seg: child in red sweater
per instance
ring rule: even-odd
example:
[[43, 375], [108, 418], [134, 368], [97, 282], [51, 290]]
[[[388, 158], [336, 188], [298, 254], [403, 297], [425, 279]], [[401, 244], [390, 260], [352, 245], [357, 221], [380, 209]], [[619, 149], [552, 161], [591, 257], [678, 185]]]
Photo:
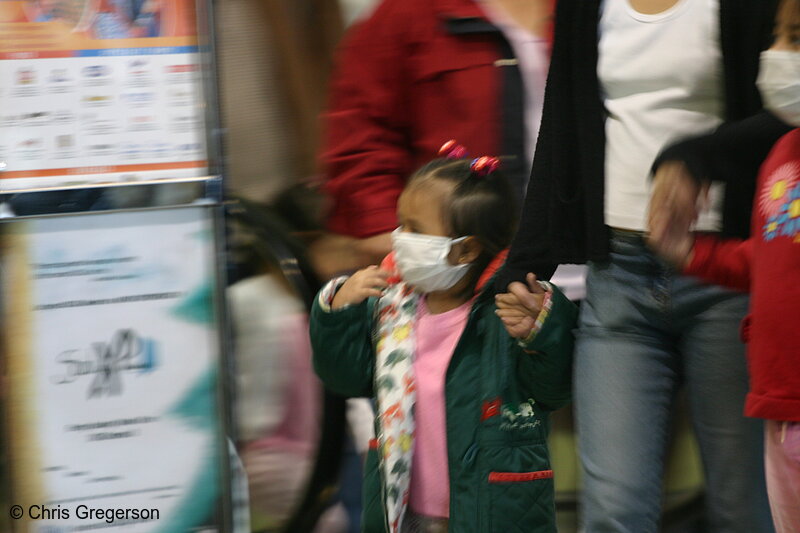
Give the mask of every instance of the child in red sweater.
[[713, 236], [684, 234], [676, 237], [658, 226], [659, 220], [651, 225], [651, 244], [662, 256], [682, 267], [685, 273], [751, 293], [750, 313], [743, 323], [742, 336], [748, 347], [750, 388], [745, 407], [745, 415], [765, 419], [765, 457], [768, 493], [777, 533], [800, 533], [800, 34], [800, 0], [785, 0], [778, 19], [778, 42], [761, 56], [759, 87], [767, 109], [787, 123], [798, 128], [787, 134], [778, 141], [761, 168], [754, 204], [750, 238], [746, 240], [724, 240]]

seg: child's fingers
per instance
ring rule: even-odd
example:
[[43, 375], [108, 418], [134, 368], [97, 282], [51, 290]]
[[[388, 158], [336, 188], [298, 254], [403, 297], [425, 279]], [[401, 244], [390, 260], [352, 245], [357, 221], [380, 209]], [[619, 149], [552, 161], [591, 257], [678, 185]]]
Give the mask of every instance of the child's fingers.
[[520, 282], [513, 282], [509, 284], [508, 288], [510, 295], [510, 297], [506, 299], [511, 303], [518, 306], [529, 307], [531, 300], [531, 294], [527, 286]]
[[391, 272], [388, 271], [384, 269], [378, 268], [380, 267], [375, 267], [376, 269], [373, 273], [373, 274], [385, 279], [391, 276]]
[[511, 337], [517, 338], [522, 330], [518, 326], [520, 322], [519, 320], [505, 319], [501, 319], [506, 330]]
[[363, 281], [364, 285], [372, 287], [380, 287], [384, 288], [388, 286], [388, 282], [386, 276], [379, 275], [376, 273], [365, 277]]
[[524, 338], [528, 336], [533, 326], [533, 321], [529, 316], [521, 319], [502, 319], [505, 328], [511, 337], [516, 338]]
[[520, 282], [516, 281], [509, 283], [507, 287], [507, 293], [504, 294], [509, 294], [514, 295], [515, 293], [513, 289], [515, 287], [519, 287], [520, 285], [524, 287], [524, 284]]
[[522, 322], [526, 317], [500, 317], [501, 321], [506, 325], [514, 326]]
[[502, 319], [505, 318], [512, 320], [521, 320], [527, 316], [531, 316], [530, 315], [521, 311], [511, 310], [498, 310], [494, 312]]
[[379, 297], [382, 295], [382, 291], [380, 289], [370, 288], [364, 288], [360, 293], [360, 295], [364, 297], [362, 298], [375, 297]]
[[541, 309], [541, 304], [542, 298], [541, 293], [536, 293], [538, 294], [531, 293], [527, 287], [521, 283], [515, 282], [510, 285], [509, 287], [513, 293], [519, 298], [520, 302], [530, 313], [537, 314]]
[[525, 312], [518, 309], [499, 309], [495, 311], [496, 315], [502, 318], [522, 318], [529, 315]]
[[511, 308], [516, 307], [521, 305], [517, 298], [513, 297], [514, 298], [496, 298], [495, 305], [499, 308]]
[[382, 269], [375, 265], [370, 265], [359, 271], [353, 276], [358, 275], [362, 277], [366, 277], [378, 275], [383, 275], [380, 273], [385, 273], [386, 271]]
[[509, 305], [505, 304], [498, 304], [497, 307], [498, 310], [513, 310], [519, 313], [526, 315], [530, 314], [530, 311], [524, 305], [520, 304]]
[[526, 316], [530, 316], [533, 313], [538, 313], [542, 304], [538, 301], [536, 296], [532, 295], [522, 283], [514, 282], [508, 286], [515, 292], [496, 295], [496, 305], [498, 309], [505, 310], [514, 310]]
[[518, 322], [517, 327], [523, 329], [526, 336], [530, 331], [534, 324], [534, 319], [529, 316], [524, 317]]
[[392, 275], [389, 271], [382, 269], [375, 265], [371, 265], [355, 273], [352, 277], [357, 277], [361, 279], [366, 279], [376, 278], [386, 279]]
[[519, 305], [519, 300], [516, 295], [509, 293], [502, 293], [495, 296], [496, 305], [501, 306], [499, 305], [510, 306]]
[[545, 290], [538, 281], [536, 275], [532, 273], [528, 273], [526, 278], [530, 291], [535, 294], [540, 294], [545, 292]]
[[530, 317], [526, 317], [518, 322], [513, 328], [514, 332], [514, 336], [517, 338], [526, 338], [530, 333], [532, 329], [533, 325], [533, 321]]

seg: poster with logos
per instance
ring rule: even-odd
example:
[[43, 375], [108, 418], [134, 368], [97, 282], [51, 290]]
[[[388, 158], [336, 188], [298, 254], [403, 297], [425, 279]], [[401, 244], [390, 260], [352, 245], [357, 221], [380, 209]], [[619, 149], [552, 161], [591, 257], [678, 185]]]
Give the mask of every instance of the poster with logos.
[[111, 213], [19, 220], [2, 224], [4, 329], [6, 443], [11, 482], [11, 524], [13, 532], [60, 533], [84, 531], [152, 533], [221, 532], [220, 508], [225, 497], [222, 462], [227, 460], [219, 399], [220, 344], [215, 309], [215, 280], [212, 208], [192, 207], [167, 210]]
[[0, 186], [3, 190], [206, 176], [208, 171], [205, 137], [205, 112], [194, 0], [1, 0], [0, 5]]

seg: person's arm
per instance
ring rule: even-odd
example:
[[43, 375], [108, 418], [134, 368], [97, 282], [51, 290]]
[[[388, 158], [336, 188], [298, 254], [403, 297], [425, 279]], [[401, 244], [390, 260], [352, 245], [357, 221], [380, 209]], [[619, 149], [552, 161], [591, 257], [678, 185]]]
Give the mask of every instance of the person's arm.
[[[759, 167], [777, 140], [793, 128], [783, 122], [766, 110], [746, 119], [725, 123], [712, 134], [679, 142], [665, 149], [657, 159], [653, 167], [654, 172], [666, 161], [674, 160], [683, 161], [695, 179], [731, 183], [731, 180], [749, 179], [756, 174]], [[798, 50], [797, 40], [800, 11], [793, 0], [784, 2], [778, 12], [776, 29], [777, 38], [769, 50]]]
[[664, 163], [671, 161], [683, 162], [693, 179], [703, 182], [720, 181], [734, 186], [743, 179], [754, 180], [760, 166], [777, 140], [793, 129], [766, 111], [743, 120], [725, 123], [713, 133], [681, 141], [666, 148], [657, 158], [653, 166], [655, 179], [659, 179], [659, 170]]
[[529, 337], [517, 343], [518, 358], [517, 373], [519, 381], [529, 390], [536, 402], [551, 410], [557, 409], [568, 403], [571, 398], [572, 359], [574, 343], [573, 331], [576, 326], [578, 313], [577, 306], [568, 300], [559, 289], [551, 285], [549, 303], [545, 307], [537, 320], [541, 322], [539, 327], [534, 329]]
[[[701, 193], [708, 190], [709, 184], [715, 181], [727, 184], [726, 197], [735, 195], [742, 199], [749, 198], [754, 192], [755, 178], [762, 163], [777, 140], [792, 129], [769, 112], [763, 110], [757, 114], [743, 120], [726, 122], [713, 133], [684, 140], [667, 147], [656, 159], [652, 168], [653, 176], [653, 192], [650, 200], [648, 225], [652, 239], [675, 249], [675, 243], [682, 240], [699, 213], [698, 202]], [[746, 236], [746, 221], [734, 221], [736, 204], [727, 202], [722, 211], [726, 227], [722, 230], [729, 235]], [[780, 23], [787, 15], [788, 11], [779, 16], [778, 38], [771, 49], [780, 49], [786, 46], [785, 30]], [[761, 19], [765, 30], [772, 28], [772, 20]], [[762, 13], [772, 13], [772, 9], [765, 5], [766, 9]]]
[[405, 177], [413, 170], [406, 122], [409, 115], [404, 91], [407, 71], [403, 64], [408, 56], [404, 39], [404, 12], [402, 2], [390, 0], [382, 3], [370, 17], [353, 28], [339, 50], [337, 67], [331, 83], [330, 107], [323, 117], [326, 134], [322, 156], [326, 180], [326, 189], [334, 201], [328, 224], [330, 231], [362, 239], [388, 233], [396, 227], [396, 202], [403, 188]]
[[741, 291], [749, 291], [751, 282], [751, 269], [753, 253], [753, 238], [745, 240], [735, 239], [719, 239], [712, 236], [701, 236], [696, 237], [694, 245], [684, 270], [684, 274], [701, 278], [705, 281]]
[[[656, 176], [662, 164], [669, 161], [683, 162], [694, 179], [703, 182], [717, 181], [734, 185], [743, 180], [750, 182], [757, 173], [760, 166], [777, 140], [792, 129], [766, 110], [744, 119], [725, 122], [712, 133], [680, 141], [664, 149], [653, 164], [653, 172]], [[787, 28], [796, 26], [796, 22], [791, 14], [796, 10], [790, 8], [789, 3], [779, 10], [776, 41], [772, 44], [771, 49], [786, 49], [788, 36]], [[772, 39], [774, 23], [773, 15], [777, 2], [770, 0], [772, 7], [765, 5], [765, 10], [757, 9], [752, 12], [758, 14], [751, 22], [761, 28], [764, 39]]]
[[[733, 194], [749, 199], [753, 195], [758, 170], [776, 141], [792, 129], [768, 112], [763, 111], [747, 119], [723, 124], [714, 133], [684, 140], [665, 149], [657, 158], [653, 166], [653, 188], [648, 211], [648, 225], [651, 235], [656, 241], [673, 240], [683, 238], [699, 215], [699, 197], [712, 181], [726, 183], [726, 195]], [[729, 213], [723, 213], [727, 220]]]
[[374, 355], [371, 338], [371, 321], [368, 300], [334, 309], [333, 304], [334, 297], [347, 279], [343, 277], [331, 281], [322, 289], [315, 299], [311, 312], [310, 329], [314, 369], [327, 388], [333, 392], [346, 397], [363, 397], [372, 395], [372, 387], [374, 367]]
[[687, 230], [683, 231], [672, 230], [658, 217], [651, 217], [651, 231], [647, 237], [648, 245], [662, 258], [687, 275], [700, 278], [706, 282], [724, 286], [741, 291], [748, 291], [750, 286], [750, 276], [753, 248], [753, 238], [745, 240], [732, 238], [726, 239], [712, 235], [696, 234]]
[[568, 300], [559, 289], [550, 283], [540, 283], [530, 272], [526, 277], [526, 284], [514, 282], [508, 286], [508, 292], [496, 296], [497, 314], [503, 323], [513, 345], [511, 349], [516, 358], [518, 380], [534, 399], [549, 409], [554, 410], [569, 402], [571, 394], [571, 370], [574, 339], [573, 330], [576, 326], [578, 307]]

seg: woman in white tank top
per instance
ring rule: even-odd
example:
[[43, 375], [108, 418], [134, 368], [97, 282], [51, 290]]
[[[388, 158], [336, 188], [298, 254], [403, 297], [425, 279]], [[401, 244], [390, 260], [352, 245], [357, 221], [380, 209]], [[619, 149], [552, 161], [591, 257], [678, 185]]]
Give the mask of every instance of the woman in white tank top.
[[[752, 147], [720, 157], [726, 170], [718, 175], [729, 182], [710, 191], [708, 205], [697, 222], [697, 229], [733, 235], [748, 233], [746, 213], [751, 202], [758, 164], [753, 155], [783, 134], [785, 127], [762, 111], [755, 82], [759, 52], [770, 43], [776, 0], [560, 0], [557, 8], [555, 38], [538, 145], [520, 227], [500, 281], [501, 287], [531, 269], [544, 272], [551, 263], [588, 262], [587, 296], [582, 307], [575, 352], [574, 397], [582, 473], [581, 518], [584, 532], [656, 533], [659, 529], [664, 466], [673, 405], [679, 389], [685, 389], [706, 475], [706, 532], [763, 533], [773, 532], [764, 483], [761, 424], [742, 415], [748, 381], [743, 346], [738, 338], [738, 326], [748, 307], [747, 296], [682, 276], [644, 245], [651, 191], [651, 170], [658, 161], [658, 179], [684, 179], [687, 173], [717, 170], [704, 165], [704, 155], [716, 155], [719, 135], [740, 127], [755, 134]], [[691, 205], [682, 211], [690, 221], [694, 218], [694, 198], [688, 195]]]

